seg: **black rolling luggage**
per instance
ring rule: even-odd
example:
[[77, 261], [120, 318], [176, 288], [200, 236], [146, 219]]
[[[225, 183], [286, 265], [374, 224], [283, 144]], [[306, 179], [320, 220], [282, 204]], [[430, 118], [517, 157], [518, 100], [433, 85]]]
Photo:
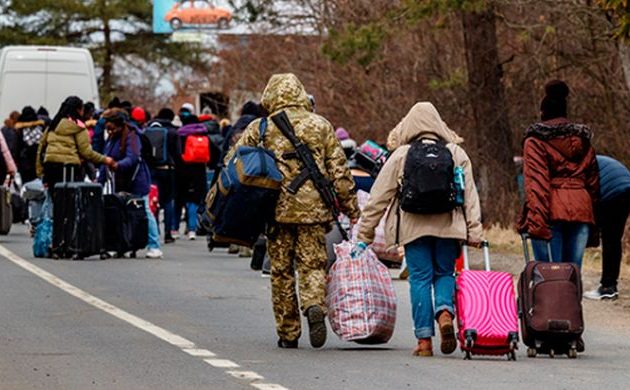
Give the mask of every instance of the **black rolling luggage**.
[[135, 198], [128, 194], [122, 193], [117, 194], [109, 194], [104, 196], [106, 222], [107, 230], [105, 234], [105, 243], [104, 248], [105, 252], [115, 252], [118, 257], [123, 257], [125, 253], [130, 252], [131, 258], [136, 257], [136, 251], [145, 248], [148, 242], [148, 220], [145, 208], [144, 200], [140, 198]]
[[103, 245], [103, 235], [104, 213], [102, 187], [97, 184], [78, 182], [66, 183], [57, 183], [54, 188], [53, 217], [53, 233], [52, 254], [54, 258], [71, 258], [77, 260], [101, 253]]

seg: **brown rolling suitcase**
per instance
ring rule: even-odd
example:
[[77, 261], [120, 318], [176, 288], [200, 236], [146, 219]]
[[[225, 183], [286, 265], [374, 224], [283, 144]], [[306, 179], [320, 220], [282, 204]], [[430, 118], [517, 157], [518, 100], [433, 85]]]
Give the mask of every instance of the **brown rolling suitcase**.
[[566, 354], [571, 358], [577, 357], [578, 344], [584, 330], [584, 325], [582, 309], [582, 285], [580, 271], [576, 264], [568, 263], [529, 261], [529, 248], [527, 244], [527, 237], [523, 235], [523, 247], [527, 264], [519, 279], [518, 288], [519, 312], [521, 320], [521, 329], [523, 342], [528, 346], [528, 357], [535, 357], [538, 353], [547, 354], [552, 358], [557, 354]]

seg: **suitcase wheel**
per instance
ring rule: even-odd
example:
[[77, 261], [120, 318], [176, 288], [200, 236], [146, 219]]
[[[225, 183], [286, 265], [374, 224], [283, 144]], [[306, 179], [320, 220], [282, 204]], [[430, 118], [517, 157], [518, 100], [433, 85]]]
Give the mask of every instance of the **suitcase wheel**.
[[577, 358], [578, 353], [576, 348], [572, 347], [568, 352], [567, 354], [570, 359], [574, 359]]
[[513, 349], [508, 353], [507, 358], [508, 356], [508, 361], [516, 361], [516, 351]]
[[550, 349], [549, 352], [549, 357], [551, 358], [555, 358], [555, 353], [554, 349]]
[[537, 352], [536, 348], [528, 348], [527, 351], [527, 356], [530, 358], [535, 358], [537, 356]]
[[471, 350], [467, 350], [466, 349], [465, 354], [464, 360], [470, 360], [472, 359], [472, 355], [470, 351]]
[[71, 259], [74, 261], [79, 260], [83, 260], [84, 258], [83, 256], [78, 254], [74, 254]]
[[131, 252], [129, 257], [132, 258], [137, 258], [137, 256], [136, 251], [133, 251]]

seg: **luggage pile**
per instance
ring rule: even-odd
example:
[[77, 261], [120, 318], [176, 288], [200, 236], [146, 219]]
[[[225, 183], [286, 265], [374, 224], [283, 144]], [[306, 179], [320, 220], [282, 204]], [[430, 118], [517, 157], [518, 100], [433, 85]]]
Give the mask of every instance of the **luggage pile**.
[[[53, 211], [51, 220], [44, 204], [45, 194], [40, 180], [25, 184], [25, 198], [34, 206], [30, 215], [31, 223], [36, 224], [33, 251], [35, 257], [51, 257], [57, 259], [65, 259], [82, 260], [88, 257], [98, 255], [103, 259], [110, 257], [111, 252], [117, 257], [124, 257], [128, 252], [131, 258], [136, 257], [136, 251], [146, 247], [148, 240], [148, 221], [144, 200], [125, 193], [115, 193], [113, 176], [104, 189], [100, 184], [84, 182], [66, 182], [65, 173], [63, 182], [56, 184], [53, 190]], [[69, 177], [74, 177], [73, 171]]]

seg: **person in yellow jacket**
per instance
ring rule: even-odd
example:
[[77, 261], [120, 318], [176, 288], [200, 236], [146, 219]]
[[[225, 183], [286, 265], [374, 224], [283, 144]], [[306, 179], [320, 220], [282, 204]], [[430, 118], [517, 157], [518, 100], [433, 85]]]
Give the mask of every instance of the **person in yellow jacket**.
[[[395, 150], [385, 164], [372, 187], [370, 200], [363, 210], [356, 251], [362, 250], [374, 240], [375, 230], [386, 210], [390, 210], [386, 217], [385, 238], [387, 246], [404, 245], [409, 274], [410, 288], [415, 334], [419, 342], [413, 353], [419, 356], [433, 356], [431, 337], [435, 335], [434, 320], [438, 321], [441, 338], [441, 349], [444, 354], [452, 353], [457, 347], [453, 324], [454, 263], [460, 252], [460, 242], [467, 241], [469, 245], [478, 246], [482, 240], [481, 212], [478, 195], [474, 180], [471, 161], [462, 147], [458, 145], [463, 140], [448, 128], [433, 105], [427, 101], [415, 105], [394, 130], [387, 147]], [[465, 181], [463, 206], [455, 207], [452, 211], [436, 214], [415, 214], [400, 210], [398, 197], [403, 179], [405, 160], [413, 142], [444, 141], [452, 156], [454, 166], [463, 168]]]
[[[280, 131], [270, 119], [263, 145], [274, 152], [283, 178], [282, 187], [275, 214], [276, 225], [270, 229], [268, 249], [271, 260], [272, 299], [279, 339], [278, 346], [282, 348], [297, 348], [302, 329], [295, 282], [295, 266], [298, 273], [301, 310], [308, 319], [310, 340], [312, 347], [322, 347], [326, 340], [325, 309], [325, 271], [327, 263], [325, 235], [330, 229], [333, 218], [331, 210], [326, 206], [311, 180], [305, 181], [294, 195], [287, 188], [303, 169], [301, 161], [290, 154], [294, 149], [291, 143]], [[312, 112], [312, 107], [305, 90], [299, 79], [294, 74], [277, 74], [272, 76], [262, 95], [261, 104], [270, 115], [285, 111], [299, 139], [310, 149], [320, 170], [331, 182], [338, 196], [342, 211], [352, 219], [358, 219], [359, 213], [354, 182], [348, 166], [344, 152], [335, 135], [332, 125], [324, 118]], [[259, 127], [261, 119], [257, 119], [250, 124], [227, 158], [231, 158], [235, 149], [242, 145], [255, 146], [259, 144]]]
[[87, 129], [81, 120], [83, 113], [83, 101], [75, 96], [70, 96], [65, 100], [40, 141], [36, 163], [36, 172], [38, 177], [42, 177], [43, 184], [49, 189], [48, 204], [48, 214], [51, 215], [53, 193], [51, 189], [58, 183], [64, 181], [64, 176], [67, 181], [82, 181], [85, 175], [81, 166], [83, 160], [97, 164], [105, 164], [113, 168], [116, 164], [114, 160], [92, 150]]

